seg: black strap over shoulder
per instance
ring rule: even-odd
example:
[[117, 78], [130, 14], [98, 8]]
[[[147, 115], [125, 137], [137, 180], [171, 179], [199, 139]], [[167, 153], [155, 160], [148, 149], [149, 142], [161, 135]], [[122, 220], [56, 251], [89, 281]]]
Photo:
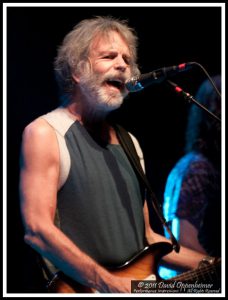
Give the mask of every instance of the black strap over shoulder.
[[162, 213], [160, 204], [159, 204], [157, 199], [145, 174], [143, 170], [136, 150], [133, 142], [129, 134], [124, 128], [119, 125], [115, 125], [114, 127], [117, 135], [119, 139], [120, 143], [125, 151], [134, 169], [138, 175], [143, 185], [144, 185], [152, 200], [152, 204], [162, 224], [166, 229], [170, 236], [171, 241], [173, 246], [173, 249], [177, 252], [179, 252], [180, 248], [180, 246], [177, 241], [175, 237], [173, 235]]

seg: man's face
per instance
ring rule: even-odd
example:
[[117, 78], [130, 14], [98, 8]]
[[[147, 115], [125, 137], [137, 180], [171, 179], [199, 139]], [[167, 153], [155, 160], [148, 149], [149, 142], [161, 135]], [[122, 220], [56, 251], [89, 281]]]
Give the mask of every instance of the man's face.
[[131, 77], [131, 57], [129, 49], [124, 39], [116, 32], [112, 31], [108, 36], [95, 38], [91, 46], [89, 57], [89, 59], [91, 70], [80, 76], [80, 84], [82, 89], [88, 96], [91, 105], [96, 105], [96, 107], [108, 111], [118, 108], [122, 103], [124, 98], [128, 93], [125, 87], [125, 81]]

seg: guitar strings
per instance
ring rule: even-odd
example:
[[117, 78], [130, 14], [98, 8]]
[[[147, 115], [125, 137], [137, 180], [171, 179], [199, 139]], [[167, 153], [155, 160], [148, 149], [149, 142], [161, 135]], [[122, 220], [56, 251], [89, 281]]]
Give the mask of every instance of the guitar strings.
[[[195, 270], [191, 270], [170, 279], [171, 280], [173, 281], [175, 279], [186, 280], [190, 280], [195, 278], [196, 276], [198, 280], [199, 279], [201, 275], [205, 281], [205, 275], [210, 275], [208, 276], [212, 279], [210, 276], [211, 275], [217, 275], [217, 273], [218, 273], [216, 269], [216, 265], [219, 265], [220, 263], [221, 262], [217, 262], [212, 265], [209, 265], [201, 267]], [[198, 273], [199, 275], [199, 276], [197, 275]], [[217, 277], [219, 276], [215, 276]]]

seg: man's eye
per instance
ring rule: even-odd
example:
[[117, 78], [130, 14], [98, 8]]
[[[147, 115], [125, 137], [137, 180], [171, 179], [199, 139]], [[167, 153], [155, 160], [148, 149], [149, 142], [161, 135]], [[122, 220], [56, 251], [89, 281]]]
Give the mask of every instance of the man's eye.
[[131, 61], [130, 59], [126, 58], [124, 58], [125, 63], [128, 65], [130, 65]]
[[113, 59], [114, 57], [114, 55], [106, 55], [102, 58], [109, 59]]

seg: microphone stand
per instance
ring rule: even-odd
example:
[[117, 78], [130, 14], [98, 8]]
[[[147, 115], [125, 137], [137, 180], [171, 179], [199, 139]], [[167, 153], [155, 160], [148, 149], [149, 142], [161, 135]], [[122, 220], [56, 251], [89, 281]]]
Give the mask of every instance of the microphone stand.
[[169, 80], [166, 81], [169, 83], [173, 88], [174, 86], [174, 90], [178, 93], [181, 94], [184, 98], [190, 102], [192, 102], [205, 111], [211, 116], [218, 121], [221, 122], [221, 119], [215, 115], [215, 114], [210, 111], [204, 106], [197, 101], [193, 96], [186, 92], [175, 83]]

